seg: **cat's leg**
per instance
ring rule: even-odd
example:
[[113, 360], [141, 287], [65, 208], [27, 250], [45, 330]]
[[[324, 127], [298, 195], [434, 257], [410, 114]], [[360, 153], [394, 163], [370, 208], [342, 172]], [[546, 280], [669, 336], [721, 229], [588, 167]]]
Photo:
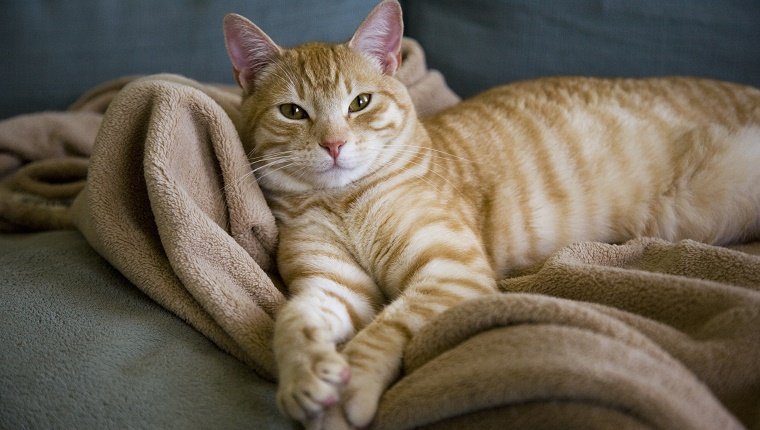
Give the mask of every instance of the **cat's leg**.
[[[361, 427], [368, 425], [374, 417], [382, 393], [400, 374], [404, 349], [412, 337], [420, 328], [442, 312], [467, 299], [497, 292], [496, 283], [492, 269], [476, 241], [471, 241], [473, 253], [462, 252], [461, 246], [447, 249], [441, 245], [421, 251], [425, 258], [407, 262], [406, 272], [412, 271], [405, 288], [372, 322], [351, 340], [343, 351], [351, 366], [352, 375], [343, 393], [341, 402], [345, 416], [351, 425]], [[467, 244], [466, 237], [457, 245]], [[456, 256], [467, 257], [461, 260]]]
[[696, 128], [683, 135], [673, 144], [672, 159], [668, 160], [671, 176], [663, 176], [655, 204], [648, 204], [651, 209], [650, 220], [643, 231], [643, 235], [660, 237], [672, 241], [691, 239], [713, 244], [723, 245], [760, 238], [760, 144], [760, 125], [734, 129], [718, 126], [708, 126]]
[[[279, 312], [276, 320], [273, 346], [279, 375], [279, 383], [277, 397], [278, 405], [285, 414], [301, 422], [307, 422], [318, 416], [326, 409], [338, 402], [341, 388], [350, 379], [350, 369], [345, 359], [336, 349], [336, 344], [348, 339], [374, 316], [377, 298], [358, 291], [340, 283], [340, 276], [330, 273], [333, 268], [313, 271], [311, 275], [298, 277], [289, 286], [294, 295]], [[364, 286], [370, 291], [375, 288], [373, 284]]]

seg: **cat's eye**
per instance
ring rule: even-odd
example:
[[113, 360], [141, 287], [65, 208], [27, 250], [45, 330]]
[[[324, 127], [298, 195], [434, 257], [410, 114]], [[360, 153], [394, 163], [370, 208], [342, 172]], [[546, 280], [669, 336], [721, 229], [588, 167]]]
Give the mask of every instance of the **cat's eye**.
[[366, 93], [362, 93], [352, 100], [352, 101], [348, 108], [349, 112], [357, 112], [365, 109], [371, 100], [371, 94]]
[[283, 116], [290, 119], [297, 120], [307, 119], [309, 117], [306, 111], [301, 107], [296, 104], [292, 103], [286, 103], [279, 106], [279, 110]]

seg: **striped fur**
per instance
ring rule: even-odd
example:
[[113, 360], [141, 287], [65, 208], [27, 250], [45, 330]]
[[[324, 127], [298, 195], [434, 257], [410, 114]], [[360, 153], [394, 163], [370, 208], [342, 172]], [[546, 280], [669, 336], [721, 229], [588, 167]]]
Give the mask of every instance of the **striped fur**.
[[[329, 409], [333, 415], [342, 413], [351, 425], [364, 426], [372, 420], [380, 394], [398, 376], [403, 349], [415, 332], [437, 314], [466, 299], [495, 292], [497, 279], [537, 262], [561, 246], [580, 240], [619, 242], [639, 236], [656, 236], [671, 240], [686, 238], [720, 244], [757, 237], [760, 232], [760, 90], [726, 83], [695, 79], [604, 80], [585, 78], [556, 78], [524, 82], [496, 88], [427, 119], [418, 120], [406, 89], [369, 57], [349, 45], [312, 44], [282, 51], [249, 85], [251, 97], [244, 98], [241, 131], [259, 180], [278, 221], [281, 237], [276, 261], [292, 297], [277, 317], [274, 345], [280, 380], [278, 402], [284, 413], [311, 425]], [[285, 118], [276, 107], [295, 102], [310, 115], [305, 121]], [[363, 92], [373, 96], [366, 109], [353, 113], [346, 110], [353, 99]], [[335, 160], [320, 142], [346, 141]]]

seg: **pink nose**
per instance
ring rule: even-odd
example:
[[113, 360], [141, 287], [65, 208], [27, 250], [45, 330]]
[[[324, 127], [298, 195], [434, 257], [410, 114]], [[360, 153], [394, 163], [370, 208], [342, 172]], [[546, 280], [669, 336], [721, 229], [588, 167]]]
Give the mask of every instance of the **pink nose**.
[[325, 141], [320, 143], [320, 146], [329, 152], [333, 160], [337, 160], [340, 153], [341, 147], [347, 142], [343, 141], [334, 140], [336, 141]]

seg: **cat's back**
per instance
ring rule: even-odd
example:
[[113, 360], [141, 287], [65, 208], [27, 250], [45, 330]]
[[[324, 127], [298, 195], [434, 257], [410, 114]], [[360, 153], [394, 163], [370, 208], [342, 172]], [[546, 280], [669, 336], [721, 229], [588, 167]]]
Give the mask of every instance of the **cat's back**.
[[760, 126], [760, 90], [752, 87], [706, 79], [679, 77], [640, 79], [606, 79], [583, 77], [552, 77], [519, 82], [494, 88], [423, 120], [434, 146], [471, 160], [481, 171], [498, 175], [517, 161], [532, 171], [529, 160], [533, 159], [539, 164], [534, 168], [545, 172], [553, 160], [563, 154], [579, 163], [581, 158], [602, 162], [611, 155], [632, 160], [645, 156], [651, 157], [695, 128], [713, 126], [735, 129], [754, 124]]
[[682, 77], [635, 79], [607, 79], [583, 77], [552, 77], [519, 82], [494, 88], [421, 121], [431, 138], [432, 145], [447, 153], [455, 154], [477, 173], [477, 177], [465, 178], [478, 183], [500, 180], [517, 175], [530, 180], [536, 174], [546, 181], [550, 193], [557, 194], [562, 187], [556, 183], [566, 180], [565, 173], [579, 174], [583, 172], [612, 181], [620, 175], [608, 175], [604, 166], [617, 166], [622, 173], [649, 170], [658, 159], [665, 163], [670, 162], [678, 148], [689, 141], [683, 137], [698, 129], [719, 128], [734, 131], [745, 127], [760, 126], [760, 89], [716, 80]]
[[[460, 186], [480, 213], [483, 234], [494, 261], [513, 267], [529, 264], [559, 246], [577, 240], [621, 241], [634, 236], [652, 235], [673, 239], [685, 236], [715, 242], [723, 240], [719, 228], [705, 227], [705, 231], [685, 230], [678, 218], [688, 211], [698, 212], [703, 209], [671, 197], [680, 192], [674, 184], [699, 166], [723, 170], [728, 161], [711, 163], [712, 158], [724, 157], [724, 146], [736, 139], [726, 138], [733, 133], [745, 133], [744, 144], [753, 146], [746, 166], [736, 166], [737, 176], [750, 174], [760, 160], [760, 89], [712, 80], [678, 77], [646, 79], [606, 79], [569, 77], [540, 79], [496, 87], [422, 121], [435, 148], [458, 156], [440, 163], [442, 170], [457, 171]], [[735, 153], [748, 152], [745, 147]]]
[[428, 118], [422, 120], [434, 146], [467, 160], [485, 176], [495, 175], [495, 179], [502, 178], [506, 168], [550, 175], [554, 171], [575, 167], [584, 162], [610, 164], [610, 157], [634, 170], [636, 161], [651, 160], [659, 156], [663, 160], [670, 160], [675, 144], [684, 145], [683, 137], [697, 129], [718, 128], [734, 131], [748, 127], [760, 127], [760, 90], [752, 87], [714, 80], [685, 77], [638, 79], [606, 79], [583, 77], [553, 77], [519, 82], [494, 88]]
[[739, 125], [760, 120], [760, 89], [748, 86], [715, 80], [687, 77], [671, 77], [640, 79], [611, 79], [584, 77], [551, 77], [522, 81], [493, 88], [464, 101], [431, 117], [422, 119], [427, 128], [435, 130], [444, 127], [469, 127], [488, 126], [488, 121], [503, 120], [522, 115], [534, 119], [537, 127], [551, 126], [557, 114], [596, 114], [601, 116], [617, 113], [653, 119], [657, 117], [704, 123], [719, 122], [726, 125]]

